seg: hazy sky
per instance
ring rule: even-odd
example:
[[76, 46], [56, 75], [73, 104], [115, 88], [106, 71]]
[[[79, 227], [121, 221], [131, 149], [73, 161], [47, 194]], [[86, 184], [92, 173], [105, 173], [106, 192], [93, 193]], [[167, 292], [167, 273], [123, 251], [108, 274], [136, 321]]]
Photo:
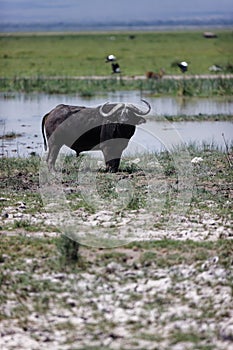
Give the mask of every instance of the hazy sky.
[[191, 14], [199, 17], [209, 12], [222, 15], [223, 14], [232, 16], [233, 12], [233, 0], [0, 0], [0, 22], [23, 22], [27, 23], [40, 22], [70, 22], [72, 21], [77, 23], [94, 21], [94, 22], [118, 21], [147, 20], [172, 18], [176, 17], [186, 17]]

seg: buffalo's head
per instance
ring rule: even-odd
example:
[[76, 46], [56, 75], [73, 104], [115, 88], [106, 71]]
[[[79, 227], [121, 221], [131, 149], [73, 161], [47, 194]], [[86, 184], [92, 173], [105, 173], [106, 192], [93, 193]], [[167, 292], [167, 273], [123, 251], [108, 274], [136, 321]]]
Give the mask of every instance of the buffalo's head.
[[138, 108], [132, 104], [124, 103], [112, 104], [106, 103], [102, 106], [100, 106], [99, 111], [100, 115], [108, 120], [108, 121], [121, 123], [133, 125], [138, 125], [146, 122], [146, 119], [142, 117], [146, 115], [150, 112], [151, 108], [150, 104], [146, 101], [142, 99], [142, 103], [143, 102], [148, 106], [148, 110], [147, 111], [143, 111]]

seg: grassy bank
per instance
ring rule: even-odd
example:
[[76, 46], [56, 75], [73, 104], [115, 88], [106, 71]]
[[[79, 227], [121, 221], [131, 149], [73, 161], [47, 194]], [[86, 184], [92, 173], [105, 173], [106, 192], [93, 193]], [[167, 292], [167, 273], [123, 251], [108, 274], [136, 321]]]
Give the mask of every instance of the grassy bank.
[[[116, 199], [116, 183], [124, 178], [132, 183], [137, 189], [134, 195], [125, 207], [123, 205], [124, 210], [129, 213], [133, 210], [144, 209], [148, 192], [148, 182], [155, 187], [158, 203], [161, 199], [162, 214], [156, 225], [162, 227], [166, 220], [166, 215], [170, 215], [173, 209], [172, 204], [178, 194], [176, 184], [178, 179], [176, 159], [179, 155], [179, 149], [173, 153], [163, 152], [151, 155], [139, 155], [135, 158], [124, 158], [121, 163], [121, 171], [115, 178], [100, 171], [95, 180], [98, 184], [99, 195], [106, 201]], [[53, 230], [57, 231], [56, 227], [48, 225], [43, 216], [43, 203], [39, 191], [39, 178], [40, 158], [36, 156], [25, 158], [2, 158], [0, 166], [1, 192], [2, 199], [0, 203], [3, 219], [1, 226], [1, 230], [25, 229], [27, 231]], [[188, 147], [188, 152], [190, 160], [196, 157], [202, 157], [200, 164], [193, 165], [194, 186], [187, 217], [198, 216], [198, 223], [206, 212], [223, 220], [228, 220], [232, 214], [230, 200], [232, 193], [232, 145], [228, 145], [227, 151], [221, 151], [213, 145], [197, 146], [195, 144]], [[96, 209], [83, 195], [81, 189], [84, 184], [79, 184], [79, 174], [86, 170], [80, 168], [79, 159], [73, 156], [67, 156], [62, 166], [62, 181], [60, 185], [64, 188], [68, 201], [71, 201], [70, 209], [75, 211], [81, 209], [87, 211], [87, 215], [93, 214]], [[8, 220], [8, 213], [4, 219], [8, 206], [14, 214], [21, 203], [25, 203], [22, 207], [23, 212], [18, 217], [13, 215], [12, 220]], [[38, 220], [33, 220], [31, 216], [39, 214]], [[94, 168], [97, 160], [93, 160]], [[157, 188], [158, 184], [162, 189]]]
[[35, 78], [0, 78], [0, 91], [5, 92], [24, 92], [28, 93], [35, 92], [42, 92], [50, 94], [60, 93], [62, 94], [75, 93], [85, 97], [91, 97], [96, 94], [119, 91], [132, 90], [138, 90], [143, 93], [147, 93], [154, 96], [161, 95], [199, 96], [229, 96], [233, 94], [233, 79], [224, 79], [220, 78], [212, 79], [197, 79], [177, 80], [173, 79], [151, 80], [124, 80], [119, 77], [107, 78], [102, 80], [86, 79], [82, 80], [69, 78], [60, 78], [48, 79], [39, 76]]
[[147, 70], [156, 72], [163, 68], [167, 74], [176, 74], [180, 72], [174, 62], [185, 60], [190, 63], [189, 74], [209, 74], [208, 68], [215, 63], [223, 67], [223, 72], [230, 72], [232, 68], [232, 34], [230, 30], [216, 32], [218, 37], [214, 39], [205, 39], [200, 31], [174, 32], [146, 32], [134, 33], [134, 40], [129, 33], [102, 33], [46, 34], [22, 34], [0, 35], [0, 71], [2, 77], [11, 77], [56, 76], [89, 76], [98, 75], [103, 76], [111, 74], [111, 68], [105, 62], [105, 57], [113, 53], [117, 58], [121, 66], [124, 75], [144, 75]]

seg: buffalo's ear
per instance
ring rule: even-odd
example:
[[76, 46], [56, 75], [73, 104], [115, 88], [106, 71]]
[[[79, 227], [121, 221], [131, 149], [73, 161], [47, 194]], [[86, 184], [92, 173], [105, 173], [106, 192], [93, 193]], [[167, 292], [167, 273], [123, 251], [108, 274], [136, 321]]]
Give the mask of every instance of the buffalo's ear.
[[146, 123], [146, 119], [142, 117], [137, 118], [140, 120], [137, 121], [137, 125], [139, 125], [145, 123]]

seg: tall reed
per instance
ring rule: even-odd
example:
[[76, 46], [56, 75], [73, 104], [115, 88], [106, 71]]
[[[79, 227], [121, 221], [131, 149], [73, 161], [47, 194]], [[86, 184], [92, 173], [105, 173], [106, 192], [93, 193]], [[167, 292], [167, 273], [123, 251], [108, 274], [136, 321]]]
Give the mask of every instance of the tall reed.
[[197, 79], [195, 78], [179, 80], [173, 79], [166, 79], [154, 80], [150, 79], [126, 80], [106, 77], [106, 79], [82, 79], [63, 77], [65, 78], [55, 78], [51, 79], [40, 76], [33, 78], [20, 77], [10, 78], [0, 78], [0, 92], [23, 92], [27, 93], [36, 92], [42, 92], [50, 94], [61, 94], [76, 93], [85, 96], [90, 97], [98, 93], [111, 92], [122, 90], [138, 90], [142, 92], [147, 92], [154, 95], [167, 95], [202, 96], [211, 96], [232, 95], [233, 91], [233, 79], [225, 79], [221, 78], [211, 79]]

